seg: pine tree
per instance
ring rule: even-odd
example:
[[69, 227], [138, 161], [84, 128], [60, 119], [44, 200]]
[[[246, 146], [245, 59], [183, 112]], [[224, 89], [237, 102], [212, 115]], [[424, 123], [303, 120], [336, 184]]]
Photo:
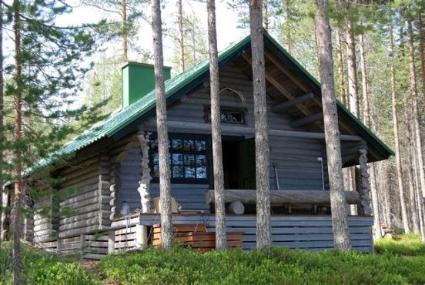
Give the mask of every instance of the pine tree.
[[316, 18], [316, 31], [320, 56], [320, 73], [324, 121], [329, 179], [331, 198], [331, 208], [334, 239], [334, 244], [337, 249], [343, 251], [349, 250], [351, 246], [349, 237], [347, 216], [348, 212], [346, 200], [344, 194], [344, 188], [342, 170], [341, 148], [337, 109], [334, 83], [332, 50], [331, 31], [329, 21], [328, 3], [327, 0], [316, 0], [317, 7]]
[[404, 189], [402, 171], [402, 165], [400, 147], [400, 141], [398, 120], [397, 107], [396, 73], [395, 64], [395, 50], [393, 26], [393, 21], [391, 16], [390, 19], [389, 27], [390, 45], [391, 67], [391, 87], [392, 109], [393, 129], [396, 154], [396, 167], [398, 186], [398, 190], [401, 209], [402, 221], [404, 229], [407, 233], [409, 230], [408, 220], [407, 217], [407, 213], [404, 196]]
[[4, 217], [3, 213], [5, 209], [3, 209], [3, 186], [4, 182], [3, 173], [3, 163], [4, 157], [3, 153], [4, 135], [3, 136], [4, 130], [4, 118], [3, 120], [4, 114], [4, 92], [3, 61], [3, 5], [0, 1], [0, 249], [1, 247], [2, 238], [3, 224], [3, 217]]
[[224, 179], [223, 168], [222, 140], [221, 139], [221, 119], [219, 85], [219, 76], [218, 55], [217, 46], [216, 23], [215, 0], [208, 0], [207, 4], [208, 16], [209, 53], [210, 55], [210, 86], [211, 108], [212, 145], [213, 151], [213, 166], [214, 176], [215, 204], [216, 226], [216, 249], [224, 249], [227, 245], [225, 221]]
[[152, 0], [152, 19], [153, 41], [154, 59], [155, 81], [156, 105], [156, 117], [158, 141], [159, 167], [160, 183], [161, 232], [161, 246], [165, 249], [170, 249], [172, 245], [172, 226], [171, 203], [170, 163], [169, 152], [169, 144], [167, 122], [167, 116], [165, 90], [163, 74], [163, 56], [162, 33], [162, 26], [160, 2], [159, 0]]
[[257, 216], [256, 245], [258, 249], [270, 247], [272, 243], [271, 234], [270, 199], [270, 187], [269, 174], [270, 168], [269, 145], [267, 113], [266, 92], [265, 71], [264, 48], [262, 9], [262, 1], [258, 0], [251, 0], [249, 5], [250, 15], [251, 48], [252, 58], [253, 89], [254, 105], [255, 137], [256, 173], [257, 204], [256, 202]]

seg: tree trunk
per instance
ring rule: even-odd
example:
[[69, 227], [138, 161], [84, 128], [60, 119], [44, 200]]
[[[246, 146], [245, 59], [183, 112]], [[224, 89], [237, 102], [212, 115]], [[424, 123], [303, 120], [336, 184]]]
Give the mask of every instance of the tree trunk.
[[287, 22], [286, 29], [286, 35], [287, 47], [289, 54], [291, 54], [293, 49], [292, 36], [291, 32], [291, 28], [289, 27], [290, 19], [290, 0], [285, 0], [284, 3], [284, 7], [286, 19], [286, 24]]
[[264, 29], [267, 31], [269, 31], [269, 2], [268, 0], [264, 0]]
[[159, 161], [160, 189], [161, 225], [161, 246], [165, 249], [170, 249], [172, 245], [172, 227], [171, 204], [170, 162], [169, 153], [169, 144], [167, 122], [166, 100], [163, 73], [163, 56], [162, 33], [162, 24], [161, 17], [160, 0], [152, 0], [152, 19], [153, 39], [154, 61], [155, 78], [156, 108]]
[[[372, 119], [370, 107], [369, 89], [368, 82], [368, 75], [366, 62], [366, 58], [364, 37], [364, 33], [361, 33], [359, 37], [360, 47], [360, 60], [362, 79], [362, 92], [364, 107], [363, 119], [365, 124], [370, 128], [372, 128]], [[375, 238], [382, 238], [381, 225], [381, 221], [379, 211], [378, 200], [379, 202], [376, 184], [376, 179], [374, 166], [372, 163], [369, 167], [370, 179], [372, 204], [373, 214], [374, 218]], [[363, 19], [361, 19], [361, 26], [363, 23]]]
[[3, 98], [4, 94], [4, 90], [3, 83], [4, 85], [3, 70], [3, 5], [0, 1], [0, 249], [1, 247], [1, 243], [3, 235], [3, 211], [6, 209], [3, 209], [3, 183], [4, 185], [3, 178], [3, 155], [4, 129], [3, 131], [4, 125], [3, 120], [4, 100]]
[[343, 49], [342, 38], [341, 33], [339, 28], [336, 28], [337, 53], [338, 78], [339, 88], [339, 97], [342, 103], [346, 106], [348, 106], [348, 102], [347, 98], [345, 82], [345, 73], [343, 57]]
[[[347, 55], [347, 59], [348, 87], [349, 106], [351, 112], [358, 117], [359, 115], [359, 109], [358, 94], [357, 85], [358, 87], [357, 78], [356, 53], [356, 48], [355, 43], [353, 22], [347, 14], [345, 20], [346, 28]], [[350, 4], [347, 4], [347, 13], [349, 13], [350, 9]]]
[[210, 86], [211, 108], [211, 123], [213, 158], [214, 183], [215, 197], [216, 232], [216, 249], [225, 249], [227, 242], [226, 238], [225, 215], [224, 183], [222, 147], [221, 132], [221, 121], [219, 85], [219, 76], [218, 55], [217, 46], [216, 23], [215, 0], [208, 0], [207, 4], [208, 16], [208, 30], [209, 46], [210, 68]]
[[177, 2], [178, 10], [178, 17], [179, 33], [180, 57], [182, 72], [186, 71], [185, 70], [185, 55], [184, 40], [184, 36], [183, 17], [183, 7], [182, 0], [178, 0]]
[[252, 61], [253, 89], [254, 104], [255, 136], [256, 172], [257, 204], [256, 203], [257, 215], [256, 244], [258, 249], [270, 247], [272, 242], [271, 237], [270, 197], [270, 185], [269, 176], [270, 166], [267, 110], [266, 95], [265, 72], [264, 47], [264, 43], [262, 23], [262, 0], [250, 0], [250, 22]]
[[414, 172], [415, 165], [415, 159], [413, 154], [415, 150], [415, 145], [413, 137], [413, 130], [411, 122], [412, 122], [412, 112], [410, 104], [406, 104], [406, 121], [407, 129], [406, 127], [407, 149], [408, 158], [407, 163], [408, 185], [409, 201], [409, 205], [411, 216], [411, 222], [412, 228], [414, 233], [419, 234], [419, 226], [415, 200], [416, 176]]
[[348, 213], [347, 204], [345, 200], [342, 170], [340, 135], [334, 85], [331, 33], [328, 12], [328, 4], [327, 0], [316, 0], [317, 6], [317, 10], [315, 19], [316, 27], [316, 32], [320, 54], [320, 73], [325, 132], [329, 179], [331, 200], [332, 221], [334, 237], [334, 244], [337, 249], [343, 251], [349, 250], [351, 246], [349, 235], [347, 217]]
[[123, 53], [122, 58], [123, 56], [123, 61], [126, 62], [128, 61], [128, 28], [127, 9], [127, 0], [121, 0], [121, 6], [122, 26], [122, 43]]
[[400, 154], [400, 143], [398, 119], [397, 110], [397, 97], [396, 82], [395, 59], [394, 42], [393, 27], [392, 18], [391, 16], [390, 21], [389, 31], [390, 39], [391, 67], [391, 86], [392, 108], [392, 112], [394, 135], [395, 150], [396, 154], [395, 156], [396, 162], [396, 166], [398, 186], [399, 198], [400, 202], [403, 227], [406, 232], [409, 232], [409, 228], [408, 224], [407, 213], [404, 196], [404, 189], [402, 173], [402, 163]]
[[408, 41], [409, 49], [409, 62], [410, 84], [410, 88], [413, 112], [412, 111], [413, 119], [413, 127], [414, 138], [416, 145], [416, 157], [418, 164], [419, 179], [420, 183], [421, 191], [424, 196], [425, 192], [425, 182], [424, 161], [422, 141], [421, 135], [420, 124], [420, 116], [418, 104], [419, 99], [418, 97], [416, 75], [414, 41], [414, 37], [413, 33], [412, 22], [410, 18], [408, 18], [408, 33], [409, 37]]
[[15, 64], [16, 72], [14, 80], [16, 87], [16, 93], [14, 97], [15, 109], [15, 130], [14, 139], [16, 144], [14, 152], [15, 166], [15, 176], [14, 193], [11, 219], [11, 223], [13, 230], [13, 245], [12, 249], [13, 271], [13, 284], [24, 284], [20, 241], [21, 237], [21, 211], [22, 189], [22, 155], [19, 143], [21, 141], [22, 131], [22, 76], [21, 31], [20, 8], [20, 0], [14, 0], [13, 5], [14, 10], [13, 13], [14, 18], [13, 27], [14, 32]]
[[[422, 17], [422, 11], [418, 11], [418, 21], [419, 41], [419, 51], [421, 63], [422, 86], [422, 93], [424, 97], [425, 95], [425, 32], [423, 26], [424, 25]], [[425, 197], [425, 192], [422, 192], [422, 196]]]

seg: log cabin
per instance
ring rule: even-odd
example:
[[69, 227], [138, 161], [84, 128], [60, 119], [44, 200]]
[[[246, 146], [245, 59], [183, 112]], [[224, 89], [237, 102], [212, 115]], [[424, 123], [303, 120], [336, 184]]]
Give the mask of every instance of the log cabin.
[[[114, 251], [140, 248], [152, 242], [152, 227], [160, 222], [156, 201], [159, 194], [158, 159], [156, 135], [154, 75], [153, 65], [129, 62], [122, 67], [122, 107], [66, 144], [52, 156], [38, 163], [29, 175], [29, 181], [38, 188], [38, 196], [31, 198], [32, 219], [27, 217], [25, 225], [26, 238], [42, 248], [62, 254], [80, 253], [89, 258], [98, 258]], [[273, 245], [314, 250], [333, 248], [333, 242], [326, 153], [320, 83], [310, 74], [269, 35], [265, 32], [264, 39], [271, 168], [270, 175], [272, 216], [271, 220]], [[169, 67], [164, 70], [167, 105], [174, 225], [202, 225], [208, 232], [214, 232], [214, 210], [212, 166], [209, 84], [209, 62], [205, 61], [172, 78]], [[225, 195], [227, 210], [226, 223], [227, 231], [240, 233], [242, 249], [255, 248], [255, 186], [254, 125], [250, 36], [219, 53], [221, 109]], [[353, 250], [372, 251], [372, 215], [367, 163], [388, 159], [394, 152], [357, 118], [338, 102], [338, 110], [343, 166], [356, 168], [356, 191], [346, 192], [347, 203], [357, 208], [357, 215], [349, 215], [349, 229]], [[40, 169], [46, 170], [57, 183], [43, 183], [34, 177]]]

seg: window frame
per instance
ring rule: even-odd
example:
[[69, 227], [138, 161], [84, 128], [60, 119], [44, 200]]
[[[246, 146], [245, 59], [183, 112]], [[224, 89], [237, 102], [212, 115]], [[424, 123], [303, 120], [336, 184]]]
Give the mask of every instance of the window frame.
[[[171, 183], [178, 184], [209, 184], [211, 175], [211, 155], [210, 157], [211, 149], [211, 135], [193, 134], [169, 133], [169, 139], [170, 143], [169, 147], [170, 159], [170, 179]], [[172, 171], [173, 164], [172, 163], [171, 157], [174, 153], [181, 154], [190, 154], [195, 155], [195, 173], [196, 171], [196, 155], [205, 155], [206, 159], [206, 178], [173, 178]], [[193, 140], [191, 141], [201, 140], [205, 142], [205, 151], [194, 151], [188, 152], [174, 151], [172, 148], [172, 141], [177, 139], [186, 140]], [[159, 177], [154, 176], [154, 150], [151, 146], [151, 142], [157, 139], [157, 133], [153, 133], [150, 139], [149, 158], [149, 165], [151, 173], [152, 181], [154, 183], [159, 183]], [[184, 161], [183, 166], [184, 168]]]
[[[230, 121], [225, 122], [222, 120], [220, 120], [222, 124], [237, 125], [246, 125], [246, 116], [247, 110], [246, 108], [236, 107], [225, 106], [221, 106], [220, 109], [220, 117], [222, 112], [237, 112], [241, 113], [241, 122], [228, 122]], [[211, 123], [211, 106], [209, 105], [204, 105], [204, 118], [205, 122], [210, 123]]]

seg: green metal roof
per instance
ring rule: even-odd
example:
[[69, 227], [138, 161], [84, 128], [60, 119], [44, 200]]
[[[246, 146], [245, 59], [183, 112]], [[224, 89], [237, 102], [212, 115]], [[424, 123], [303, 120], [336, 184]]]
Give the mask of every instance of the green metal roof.
[[[150, 111], [154, 109], [156, 100], [154, 89], [140, 99], [132, 104], [118, 111], [113, 113], [105, 119], [97, 123], [87, 130], [82, 133], [66, 144], [49, 158], [41, 161], [35, 167], [37, 168], [45, 166], [53, 162], [55, 158], [71, 154], [103, 138], [111, 137], [124, 129], [136, 120]], [[200, 80], [199, 79], [209, 73], [209, 60], [206, 60], [184, 72], [170, 79], [165, 82], [165, 91], [168, 100], [188, 85]], [[387, 156], [394, 155], [393, 151], [384, 143], [369, 129], [358, 119], [352, 114], [338, 101], [339, 111], [347, 115], [359, 129], [360, 135], [365, 135], [369, 137], [368, 142], [373, 144], [385, 152], [382, 155]], [[320, 89], [320, 83], [308, 72], [276, 41], [265, 31], [265, 39], [276, 48], [298, 68], [300, 72], [306, 76]], [[222, 64], [244, 50], [250, 42], [250, 36], [248, 36], [219, 53], [219, 64]]]

